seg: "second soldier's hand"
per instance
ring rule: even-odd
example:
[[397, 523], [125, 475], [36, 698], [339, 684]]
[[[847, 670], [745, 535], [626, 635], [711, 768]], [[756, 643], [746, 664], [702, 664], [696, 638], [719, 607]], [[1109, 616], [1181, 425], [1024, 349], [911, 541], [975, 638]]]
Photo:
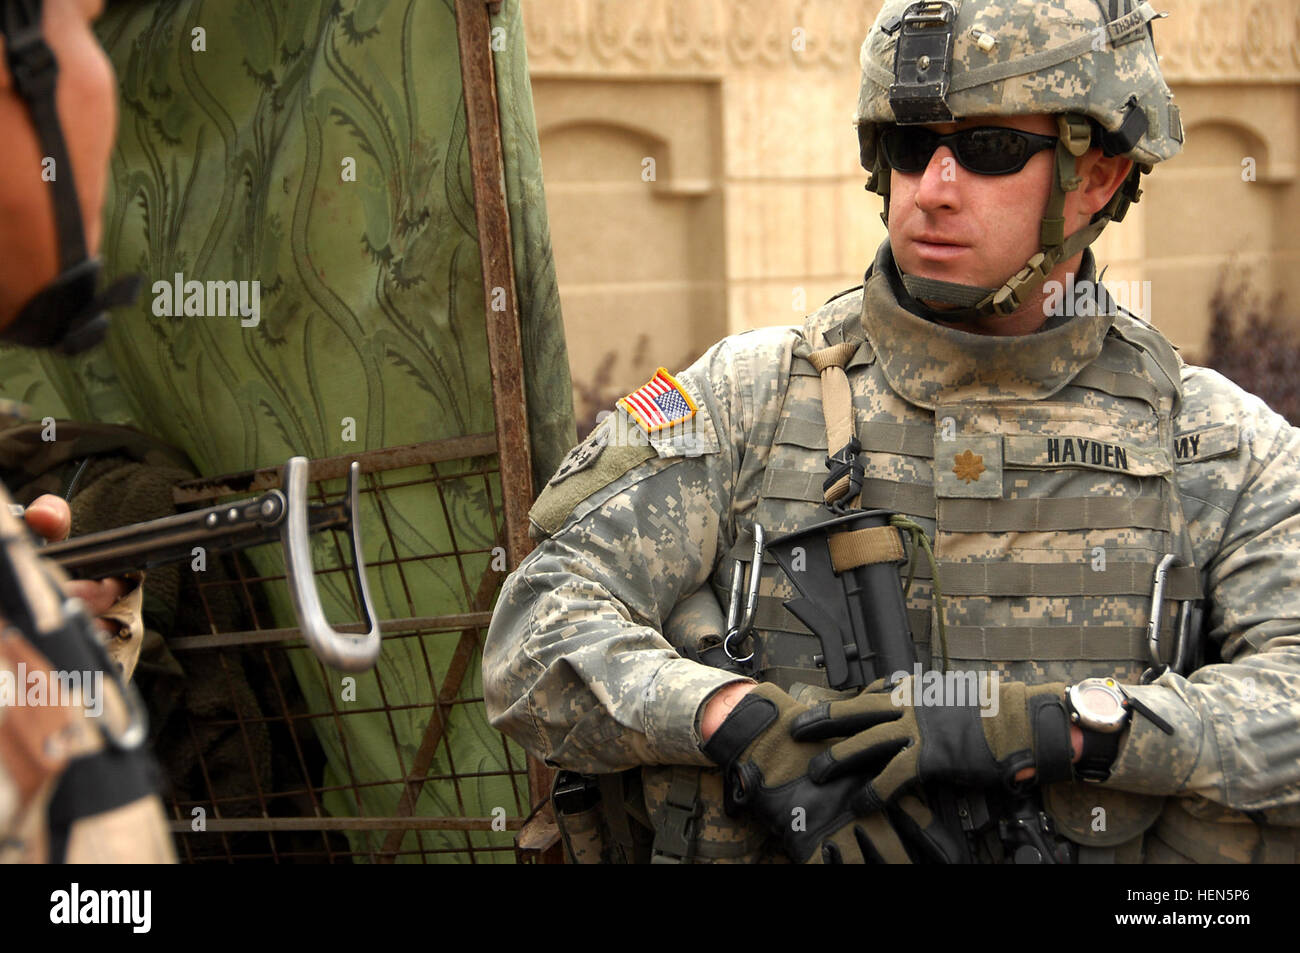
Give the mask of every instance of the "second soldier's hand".
[[[76, 580], [68, 582], [63, 588], [67, 595], [82, 600], [86, 607], [87, 614], [94, 618], [96, 627], [103, 632], [115, 633], [119, 627], [116, 623], [107, 622], [97, 617], [107, 611], [125, 595], [130, 585], [119, 577], [102, 580]], [[65, 539], [70, 531], [71, 521], [70, 510], [66, 501], [52, 494], [47, 494], [38, 498], [25, 508], [24, 517], [31, 530], [48, 541], [55, 542]]]

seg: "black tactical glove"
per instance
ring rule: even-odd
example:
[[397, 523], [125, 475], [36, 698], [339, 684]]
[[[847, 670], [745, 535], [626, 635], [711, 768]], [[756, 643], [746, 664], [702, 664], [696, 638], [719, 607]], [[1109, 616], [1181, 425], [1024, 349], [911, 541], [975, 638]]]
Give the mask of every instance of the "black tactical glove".
[[[959, 864], [972, 862], [971, 847], [963, 831], [960, 819], [956, 817], [940, 818], [917, 795], [905, 794], [884, 808], [883, 812], [867, 815], [875, 823], [883, 823], [901, 843], [907, 854], [907, 862], [922, 864]], [[861, 826], [864, 818], [860, 818], [851, 832], [848, 828], [822, 845], [823, 863], [845, 863], [840, 857], [840, 845], [846, 842], [845, 835], [852, 833], [860, 837], [871, 833]], [[854, 775], [860, 786], [866, 780]], [[887, 862], [882, 858], [878, 862]]]
[[997, 713], [984, 718], [975, 703], [913, 706], [912, 676], [892, 687], [878, 681], [854, 699], [820, 704], [792, 718], [791, 733], [798, 741], [845, 738], [813, 757], [808, 773], [818, 782], [832, 782], [846, 776], [868, 774], [874, 776], [866, 788], [868, 806], [881, 808], [915, 785], [935, 783], [963, 788], [1012, 789], [1014, 775], [1023, 768], [1036, 767], [1036, 782], [1045, 784], [1072, 778], [1069, 720], [1064, 703], [1065, 684], [1058, 683], [1030, 686], [1015, 681], [999, 684]]
[[847, 776], [816, 783], [808, 775], [809, 761], [826, 750], [826, 744], [794, 741], [788, 732], [793, 718], [810, 711], [774, 685], [763, 683], [741, 699], [703, 747], [703, 752], [726, 770], [726, 811], [733, 815], [746, 811], [781, 837], [786, 853], [797, 863], [885, 862], [906, 863], [911, 859], [883, 814], [864, 809], [862, 778]]

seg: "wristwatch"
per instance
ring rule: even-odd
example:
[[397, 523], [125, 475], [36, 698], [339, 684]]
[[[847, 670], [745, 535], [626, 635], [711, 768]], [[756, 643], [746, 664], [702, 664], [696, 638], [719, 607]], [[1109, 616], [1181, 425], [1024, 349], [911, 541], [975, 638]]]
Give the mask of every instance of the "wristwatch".
[[1115, 679], [1094, 677], [1083, 680], [1067, 689], [1066, 705], [1071, 721], [1082, 729], [1084, 742], [1080, 760], [1073, 765], [1076, 777], [1082, 780], [1097, 783], [1107, 780], [1118, 750], [1121, 732], [1127, 726], [1132, 715], [1128, 697]]

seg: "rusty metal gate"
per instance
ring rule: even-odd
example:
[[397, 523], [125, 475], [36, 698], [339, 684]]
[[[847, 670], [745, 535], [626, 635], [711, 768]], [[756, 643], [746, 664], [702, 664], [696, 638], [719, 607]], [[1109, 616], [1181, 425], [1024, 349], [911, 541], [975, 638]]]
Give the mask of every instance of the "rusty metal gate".
[[[307, 651], [296, 629], [276, 628], [270, 609], [275, 588], [285, 586], [284, 575], [257, 575], [243, 558], [225, 558], [220, 573], [191, 573], [185, 583], [202, 608], [207, 632], [169, 636], [166, 647], [181, 664], [209, 672], [214, 697], [184, 706], [193, 770], [171, 781], [168, 803], [180, 858], [191, 862], [558, 861], [557, 836], [545, 808], [530, 822], [530, 806], [543, 801], [552, 774], [486, 723], [478, 663], [494, 600], [507, 567], [517, 566], [531, 547], [526, 530], [533, 483], [499, 117], [486, 0], [455, 0], [478, 234], [496, 431], [312, 461], [308, 477], [316, 500], [337, 498], [347, 466], [355, 459], [362, 469], [363, 534], [369, 567], [400, 588], [389, 590], [389, 605], [408, 605], [408, 616], [381, 620], [384, 654], [405, 653], [401, 664], [373, 670], [378, 703], [349, 703], [337, 691], [339, 677]], [[208, 506], [280, 486], [278, 467], [189, 481], [174, 488], [177, 506]], [[361, 618], [343, 540], [331, 530], [312, 543], [317, 580], [340, 596], [349, 592], [356, 618]], [[391, 745], [395, 769], [379, 775], [359, 769], [351, 725], [383, 719]], [[421, 507], [420, 522], [448, 544], [413, 553], [400, 547], [389, 519], [398, 498]], [[455, 614], [419, 616], [413, 592], [434, 575], [453, 582]], [[491, 515], [488, 541], [457, 538], [456, 508], [469, 496]], [[492, 767], [455, 762], [449, 729], [453, 723], [474, 736], [477, 752], [492, 748]], [[418, 746], [400, 740], [397, 722], [420, 725]], [[486, 803], [478, 792], [497, 791], [489, 817], [467, 807]], [[396, 676], [409, 676], [404, 687], [391, 684]]]
[[[367, 551], [387, 551], [392, 557], [372, 561], [372, 571], [391, 567], [411, 604], [412, 568], [422, 565], [446, 570], [454, 565], [466, 611], [437, 617], [406, 617], [381, 621], [385, 652], [397, 641], [413, 640], [436, 701], [405, 705], [389, 700], [381, 672], [375, 670], [382, 706], [341, 705], [333, 688], [340, 678], [309, 655], [296, 630], [273, 627], [261, 588], [282, 585], [284, 576], [253, 576], [242, 558], [229, 560], [224, 574], [192, 573], [193, 597], [200, 600], [211, 633], [170, 638], [167, 646], [184, 663], [203, 653], [214, 657], [232, 688], [227, 707], [235, 716], [207, 720], [200, 712], [186, 711], [199, 765], [200, 790], [172, 791], [168, 802], [180, 857], [187, 860], [368, 861], [457, 859], [477, 862], [513, 852], [513, 834], [529, 811], [528, 768], [524, 752], [486, 726], [480, 687], [466, 677], [475, 668], [493, 601], [503, 575], [498, 550], [454, 545], [450, 551], [405, 553], [397, 546], [388, 517], [390, 496], [420, 492], [429, 498], [428, 517], [456, 541], [451, 496], [472, 492], [489, 503], [495, 541], [505, 538], [495, 434], [486, 434], [314, 461], [309, 471], [314, 493], [322, 501], [353, 458], [361, 462], [363, 507], [379, 516], [362, 527]], [[415, 757], [403, 757], [395, 732], [391, 735], [400, 768], [398, 776], [362, 779], [352, 768], [346, 720], [379, 713], [389, 721], [403, 709], [425, 720], [423, 734]], [[481, 773], [456, 764], [447, 741], [447, 726], [454, 707], [479, 720], [500, 746], [505, 769]], [[205, 506], [277, 487], [280, 472], [270, 469], [186, 482], [173, 490], [177, 504]], [[233, 791], [204, 760], [198, 738], [213, 731], [238, 736], [252, 783]], [[464, 816], [462, 786], [490, 776], [508, 777], [514, 797], [496, 816]], [[356, 598], [346, 559], [346, 539], [331, 531], [330, 553], [317, 568], [318, 580], [345, 584]], [[317, 733], [325, 721], [342, 741], [344, 777], [327, 783]], [[306, 659], [327, 690], [319, 693], [329, 704], [309, 704], [286, 661], [291, 651]], [[445, 799], [462, 807], [459, 814], [416, 816], [415, 804], [424, 785], [445, 787]], [[389, 816], [365, 816], [361, 788], [380, 788], [393, 807]], [[426, 648], [434, 639], [454, 643], [450, 664], [439, 679]], [[261, 736], [267, 737], [274, 761], [271, 784], [264, 788], [258, 762]], [[329, 816], [324, 803], [330, 795], [346, 797], [358, 816]], [[247, 629], [219, 632], [233, 601]], [[431, 831], [455, 832], [431, 846], [425, 835]], [[241, 680], [260, 689], [251, 694], [236, 687]], [[446, 770], [431, 771], [437, 759]]]

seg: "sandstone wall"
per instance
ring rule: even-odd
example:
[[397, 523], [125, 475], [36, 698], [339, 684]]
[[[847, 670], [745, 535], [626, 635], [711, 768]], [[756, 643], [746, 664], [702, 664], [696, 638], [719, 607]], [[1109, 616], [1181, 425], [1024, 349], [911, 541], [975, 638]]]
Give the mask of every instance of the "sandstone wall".
[[[880, 5], [874, 0], [524, 0], [524, 11], [560, 288], [578, 398], [602, 404], [645, 381], [659, 365], [680, 366], [722, 335], [751, 327], [795, 322], [834, 292], [857, 284], [884, 234], [878, 197], [864, 191], [851, 120], [856, 101], [858, 48]], [[1284, 295], [1286, 312], [1300, 319], [1300, 298], [1286, 280], [1300, 269], [1300, 200], [1296, 159], [1300, 144], [1300, 0], [1162, 0], [1156, 7], [1172, 14], [1155, 25], [1157, 48], [1183, 114], [1188, 139], [1184, 153], [1147, 179], [1147, 193], [1125, 222], [1108, 230], [1096, 248], [1111, 280], [1152, 283], [1143, 311], [1194, 358], [1205, 346], [1211, 294], [1224, 268], [1247, 269], [1260, 296]]]

